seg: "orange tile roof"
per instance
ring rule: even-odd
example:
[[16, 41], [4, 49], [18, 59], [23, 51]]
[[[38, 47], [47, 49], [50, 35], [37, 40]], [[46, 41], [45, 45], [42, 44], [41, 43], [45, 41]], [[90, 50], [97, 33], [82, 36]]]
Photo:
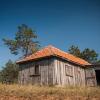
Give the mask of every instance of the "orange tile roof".
[[91, 64], [84, 60], [75, 56], [73, 56], [73, 55], [60, 50], [61, 49], [56, 48], [53, 46], [50, 45], [44, 48], [39, 51], [38, 51], [35, 53], [29, 56], [28, 56], [25, 58], [21, 60], [17, 61], [17, 63], [20, 63], [28, 61], [37, 59], [51, 56], [56, 56], [64, 59], [69, 61], [83, 66], [87, 65], [91, 65]]

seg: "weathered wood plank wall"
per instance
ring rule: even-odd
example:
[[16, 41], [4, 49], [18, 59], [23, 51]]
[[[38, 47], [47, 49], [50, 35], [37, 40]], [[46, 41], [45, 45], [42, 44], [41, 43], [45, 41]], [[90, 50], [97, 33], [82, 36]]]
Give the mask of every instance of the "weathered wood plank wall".
[[97, 84], [96, 80], [96, 76], [94, 68], [87, 68], [85, 71], [86, 81], [86, 85], [89, 86], [96, 86]]
[[[80, 85], [84, 86], [87, 85], [92, 86], [96, 85], [95, 70], [93, 69], [82, 68], [82, 67], [64, 60], [56, 57], [51, 57], [53, 58], [48, 58], [32, 62], [24, 63], [25, 64], [20, 64], [19, 79], [19, 83], [22, 84], [32, 84], [49, 85], [71, 85], [76, 86], [74, 85], [82, 86]], [[35, 75], [35, 65], [39, 65], [39, 75]]]
[[[59, 59], [55, 59], [54, 62], [53, 78], [53, 84], [58, 85], [85, 85], [85, 70], [79, 66], [75, 66], [75, 65], [69, 63], [69, 62]], [[66, 70], [66, 67], [68, 67], [68, 70]], [[69, 75], [67, 74], [65, 73], [69, 73]], [[69, 69], [70, 67], [70, 71]]]
[[[52, 71], [53, 73], [52, 69], [53, 71], [53, 66], [52, 62], [53, 64], [52, 58], [47, 58], [49, 59], [45, 59], [38, 61], [28, 63], [30, 62], [22, 64], [19, 65], [20, 68], [19, 75], [18, 79], [20, 84], [33, 84], [48, 85], [53, 85], [53, 78]], [[39, 65], [39, 75], [35, 75], [35, 65]]]

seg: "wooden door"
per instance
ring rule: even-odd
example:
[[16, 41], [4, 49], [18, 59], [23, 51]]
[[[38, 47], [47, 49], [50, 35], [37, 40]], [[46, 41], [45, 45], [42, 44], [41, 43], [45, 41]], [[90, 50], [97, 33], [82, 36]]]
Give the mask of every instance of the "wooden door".
[[95, 86], [96, 84], [96, 79], [95, 70], [93, 68], [89, 68], [85, 70], [86, 81], [86, 85], [89, 86]]

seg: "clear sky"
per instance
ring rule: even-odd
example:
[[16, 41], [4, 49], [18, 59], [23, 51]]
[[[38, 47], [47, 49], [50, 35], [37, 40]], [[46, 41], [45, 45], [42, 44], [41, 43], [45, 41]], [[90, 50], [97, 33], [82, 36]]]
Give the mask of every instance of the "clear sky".
[[37, 30], [38, 39], [40, 42], [42, 47], [46, 46], [50, 44], [55, 46], [65, 51], [67, 51], [70, 46], [74, 44], [75, 45], [79, 46], [79, 47], [82, 51], [83, 49], [88, 47], [89, 48], [96, 50], [96, 52], [100, 54], [100, 0], [0, 0], [0, 66], [3, 66], [6, 61], [7, 63], [8, 59], [10, 59], [14, 60], [18, 59], [19, 56], [15, 56], [11, 54], [10, 53], [9, 49], [3, 44], [2, 39], [2, 38], [6, 37], [9, 38], [13, 38], [15, 34], [17, 31], [17, 26], [23, 24], [25, 24], [32, 28]]

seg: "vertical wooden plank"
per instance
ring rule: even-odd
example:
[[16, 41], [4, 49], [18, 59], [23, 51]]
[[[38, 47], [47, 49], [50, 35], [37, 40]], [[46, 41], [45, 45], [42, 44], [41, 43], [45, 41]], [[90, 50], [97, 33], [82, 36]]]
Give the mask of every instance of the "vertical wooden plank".
[[58, 60], [54, 59], [54, 68], [53, 75], [54, 73], [53, 81], [56, 86], [58, 84], [57, 77], [57, 61]]
[[53, 59], [49, 59], [48, 64], [48, 85], [53, 85], [53, 69], [54, 65], [53, 67], [54, 60]]
[[48, 85], [48, 60], [44, 60], [43, 62], [42, 60], [41, 67], [41, 84], [44, 85]]

